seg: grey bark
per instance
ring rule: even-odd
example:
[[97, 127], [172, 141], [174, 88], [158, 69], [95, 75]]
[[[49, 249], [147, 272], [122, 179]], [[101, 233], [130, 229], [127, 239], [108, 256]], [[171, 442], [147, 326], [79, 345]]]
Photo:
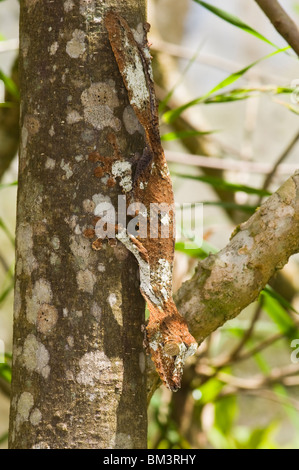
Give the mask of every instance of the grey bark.
[[109, 165], [117, 149], [119, 161], [136, 159], [144, 147], [144, 138], [132, 116], [127, 97], [103, 24], [103, 17], [107, 8], [114, 7], [136, 29], [145, 19], [145, 0], [108, 1], [97, 0], [63, 1], [22, 0], [21, 5], [20, 38], [21, 135], [17, 215], [16, 282], [15, 286], [13, 372], [9, 440], [9, 448], [145, 448], [147, 430], [144, 350], [141, 326], [144, 321], [144, 302], [139, 292], [138, 267], [135, 260], [119, 242], [115, 247], [105, 243], [101, 251], [93, 250], [91, 236], [96, 205], [105, 200], [116, 204], [121, 187], [96, 169], [96, 163], [89, 157], [96, 149]]

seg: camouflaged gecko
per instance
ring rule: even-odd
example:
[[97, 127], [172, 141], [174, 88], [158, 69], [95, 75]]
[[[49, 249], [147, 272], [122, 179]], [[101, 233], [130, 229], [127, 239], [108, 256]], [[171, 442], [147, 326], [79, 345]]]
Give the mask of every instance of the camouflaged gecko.
[[[174, 392], [180, 387], [184, 364], [187, 357], [194, 354], [197, 348], [197, 343], [188, 330], [186, 322], [178, 312], [172, 297], [172, 275], [174, 252], [174, 200], [172, 186], [166, 161], [160, 138], [158, 115], [151, 66], [151, 58], [146, 37], [149, 27], [148, 23], [144, 25], [144, 36], [142, 44], [138, 43], [126, 21], [112, 10], [105, 16], [105, 26], [108, 32], [110, 43], [124, 83], [127, 90], [130, 103], [145, 132], [146, 146], [135, 171], [132, 188], [128, 194], [128, 203], [141, 203], [146, 209], [147, 222], [153, 222], [149, 215], [151, 209], [165, 204], [171, 208], [163, 217], [154, 214], [154, 218], [158, 216], [158, 229], [151, 232], [148, 226], [146, 237], [134, 236], [125, 228], [120, 227], [116, 236], [134, 255], [139, 263], [140, 273], [140, 290], [148, 305], [150, 315], [146, 330], [148, 348], [157, 371], [164, 384]], [[162, 236], [163, 230], [168, 227], [168, 237]]]

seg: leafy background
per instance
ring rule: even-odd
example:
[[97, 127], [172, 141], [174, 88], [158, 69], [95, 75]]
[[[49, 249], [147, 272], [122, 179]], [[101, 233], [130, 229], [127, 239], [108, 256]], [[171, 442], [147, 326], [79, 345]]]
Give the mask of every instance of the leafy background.
[[[204, 203], [203, 240], [185, 231], [177, 240], [174, 285], [175, 290], [191, 276], [198, 261], [222, 248], [237, 225], [248, 218], [269, 194], [277, 188], [293, 171], [298, 163], [298, 60], [253, 2], [183, 0], [177, 3], [166, 0], [150, 0], [149, 10], [153, 31], [151, 37], [154, 69], [160, 103], [161, 132], [173, 179], [177, 203]], [[244, 310], [240, 316], [224, 325], [201, 345], [196, 357], [191, 359], [185, 371], [182, 389], [174, 395], [162, 387], [153, 396], [149, 410], [149, 448], [299, 448], [299, 357], [295, 350], [299, 345], [299, 275], [298, 256], [293, 256], [285, 268], [272, 279], [257, 301]], [[13, 159], [8, 170], [2, 173], [0, 160], [0, 338], [5, 344], [5, 362], [0, 363], [0, 447], [7, 448], [7, 437], [12, 331], [15, 212], [16, 200], [17, 158]], [[0, 157], [5, 153], [5, 144], [13, 114], [18, 105], [18, 88], [13, 68], [17, 54], [18, 16], [18, 0], [0, 0], [0, 88], [5, 84], [6, 96], [0, 105]], [[299, 2], [289, 0], [280, 2], [298, 23]], [[13, 139], [19, 139], [16, 131]]]

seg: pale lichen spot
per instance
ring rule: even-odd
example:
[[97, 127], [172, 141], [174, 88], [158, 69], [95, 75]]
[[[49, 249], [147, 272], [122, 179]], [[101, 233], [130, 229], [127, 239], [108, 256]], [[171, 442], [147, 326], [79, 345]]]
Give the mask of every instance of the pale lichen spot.
[[112, 175], [116, 178], [120, 178], [119, 185], [123, 188], [124, 192], [128, 192], [132, 190], [132, 168], [130, 163], [126, 161], [117, 161], [112, 164]]
[[71, 348], [73, 348], [74, 344], [74, 340], [73, 336], [68, 336], [67, 339], [68, 346]]
[[123, 115], [123, 119], [124, 125], [127, 131], [130, 135], [132, 135], [136, 132], [143, 134], [143, 128], [140, 123], [133, 109], [129, 104], [124, 110]]
[[37, 443], [31, 447], [33, 448], [31, 449], [51, 449], [50, 445], [46, 442], [42, 441], [38, 443]]
[[33, 334], [29, 334], [26, 338], [24, 344], [22, 356], [23, 361], [24, 365], [29, 372], [36, 372], [40, 374], [45, 378], [49, 377], [50, 369], [48, 364], [50, 358], [49, 353], [43, 344], [37, 340], [37, 339]]
[[92, 199], [95, 205], [94, 212], [94, 214], [100, 216], [104, 214], [103, 211], [103, 210], [107, 210], [103, 208], [105, 207], [109, 207], [104, 205], [102, 209], [100, 204], [107, 203], [112, 206], [111, 198], [108, 196], [104, 195], [100, 193], [97, 193], [92, 196]]
[[14, 299], [14, 317], [16, 320], [19, 316], [21, 309], [21, 298], [20, 285], [20, 281], [18, 280], [17, 279], [15, 284]]
[[40, 123], [39, 119], [35, 116], [31, 115], [26, 115], [24, 119], [24, 125], [28, 131], [29, 134], [31, 135], [35, 135], [39, 132], [40, 128]]
[[66, 0], [64, 3], [64, 9], [66, 13], [67, 11], [67, 13], [71, 11], [73, 9], [74, 5], [74, 4], [73, 0]]
[[35, 282], [34, 286], [31, 293], [26, 293], [26, 315], [28, 322], [35, 324], [37, 317], [38, 312], [43, 304], [51, 304], [53, 296], [50, 283], [46, 280], [41, 278]]
[[144, 352], [141, 352], [139, 355], [139, 367], [142, 374], [145, 372], [146, 360]]
[[121, 122], [114, 114], [113, 109], [119, 106], [119, 102], [115, 88], [113, 84], [102, 82], [94, 83], [87, 89], [82, 92], [81, 97], [81, 101], [84, 108], [84, 115], [85, 121], [92, 125], [95, 129], [101, 130], [106, 127], [110, 126], [113, 130], [118, 131], [121, 129]]
[[95, 12], [96, 5], [95, 4], [95, 0], [80, 0], [80, 5], [79, 10], [80, 14], [86, 17], [86, 19], [91, 20], [93, 19]]
[[18, 429], [22, 423], [28, 420], [30, 411], [32, 408], [34, 404], [34, 400], [32, 394], [28, 392], [23, 392], [20, 396], [18, 400], [17, 407], [16, 424], [16, 428]]
[[72, 110], [68, 112], [66, 120], [67, 122], [67, 124], [74, 124], [81, 121], [83, 119], [78, 112], [79, 111], [73, 110]]
[[98, 271], [102, 273], [105, 272], [106, 269], [104, 264], [100, 263], [98, 265]]
[[60, 166], [65, 173], [65, 178], [68, 179], [73, 175], [73, 171], [72, 171], [70, 163], [66, 163], [63, 158], [60, 164]]
[[60, 240], [58, 236], [56, 235], [54, 235], [51, 240], [51, 244], [54, 249], [57, 250], [60, 248]]
[[78, 58], [82, 56], [86, 48], [85, 43], [85, 39], [86, 35], [85, 35], [84, 31], [77, 29], [72, 33], [72, 38], [69, 42], [68, 40], [66, 47], [66, 51], [69, 56], [73, 58]]
[[96, 205], [93, 201], [89, 199], [85, 199], [82, 204], [84, 212], [91, 213], [93, 213], [96, 206]]
[[116, 294], [112, 293], [110, 294], [109, 294], [108, 298], [108, 302], [110, 306], [111, 307], [112, 307], [116, 304], [117, 300]]
[[96, 259], [96, 255], [93, 251], [91, 247], [90, 241], [82, 235], [78, 236], [71, 235], [70, 240], [70, 248], [76, 260], [76, 263], [80, 269], [85, 269], [92, 265]]
[[37, 316], [37, 321], [36, 323], [38, 331], [45, 335], [47, 335], [51, 333], [55, 327], [58, 319], [58, 314], [57, 310], [54, 306], [46, 304], [43, 304], [39, 310]]
[[36, 426], [41, 423], [42, 417], [41, 411], [37, 408], [34, 408], [30, 415], [30, 423], [34, 426]]
[[137, 25], [136, 29], [132, 29], [133, 35], [135, 40], [138, 44], [143, 45], [144, 39], [144, 30], [143, 23], [141, 22]]
[[113, 313], [113, 315], [115, 319], [120, 326], [123, 326], [123, 321], [122, 308], [122, 301], [120, 296], [119, 295], [112, 292], [113, 293], [110, 293], [107, 299], [109, 305]]
[[52, 138], [55, 134], [54, 125], [52, 124], [49, 130], [49, 134]]
[[40, 1], [38, 0], [25, 0], [25, 4], [29, 11], [35, 7], [35, 5]]
[[55, 55], [56, 51], [57, 52], [59, 45], [57, 41], [53, 42], [55, 43], [52, 43], [49, 49], [50, 56], [51, 55]]
[[93, 302], [90, 311], [91, 315], [98, 321], [100, 320], [102, 312], [101, 307], [95, 302]]
[[51, 252], [50, 259], [50, 263], [52, 266], [56, 266], [61, 264], [61, 260], [60, 259], [57, 255], [57, 254], [53, 252], [52, 254]]
[[117, 449], [133, 449], [134, 447], [134, 443], [133, 443], [130, 435], [123, 433], [116, 433], [113, 437], [110, 443], [110, 448]]
[[101, 351], [87, 352], [79, 361], [80, 372], [77, 375], [76, 379], [78, 383], [87, 386], [94, 386], [95, 382], [108, 376], [111, 368], [111, 363], [108, 357]]
[[31, 226], [27, 223], [20, 223], [17, 229], [17, 251], [20, 258], [21, 256], [23, 270], [25, 274], [30, 275], [36, 269], [38, 265], [35, 257], [34, 256], [32, 251], [33, 247], [33, 230]]
[[91, 270], [86, 269], [84, 270], [80, 270], [77, 274], [76, 278], [77, 280], [77, 284], [79, 288], [79, 290], [92, 294], [96, 280], [96, 277]]
[[45, 168], [51, 170], [53, 170], [54, 169], [56, 164], [55, 160], [49, 157], [47, 157], [45, 164]]

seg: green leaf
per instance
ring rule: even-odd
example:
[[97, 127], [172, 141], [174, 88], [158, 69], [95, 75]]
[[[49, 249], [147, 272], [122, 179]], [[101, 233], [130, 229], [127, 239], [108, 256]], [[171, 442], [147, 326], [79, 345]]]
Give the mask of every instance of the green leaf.
[[283, 297], [277, 292], [269, 285], [268, 285], [262, 290], [267, 294], [274, 298], [275, 299], [279, 302], [281, 306], [292, 311], [297, 314], [299, 314], [299, 312]]
[[248, 194], [255, 194], [261, 196], [268, 196], [272, 194], [269, 191], [240, 184], [232, 183], [226, 181], [220, 178], [209, 176], [201, 176], [171, 172], [174, 175], [178, 177], [191, 179], [209, 184], [214, 187], [234, 192], [242, 191]]
[[9, 383], [11, 382], [11, 367], [6, 363], [0, 363], [0, 377], [4, 380]]
[[280, 332], [284, 334], [289, 338], [292, 339], [298, 335], [298, 329], [295, 324], [293, 320], [288, 313], [280, 304], [277, 300], [266, 291], [265, 290], [260, 293], [263, 298], [263, 308], [268, 315], [273, 321], [277, 326]]
[[0, 436], [0, 444], [4, 443], [8, 438], [8, 434], [7, 432], [3, 434]]
[[266, 87], [248, 88], [237, 88], [232, 90], [228, 92], [221, 93], [203, 100], [202, 103], [205, 104], [215, 104], [231, 102], [243, 100], [258, 96], [261, 94], [279, 95], [280, 94], [290, 94], [294, 92], [294, 88], [279, 87], [271, 86]]
[[199, 389], [202, 394], [202, 397], [200, 401], [201, 404], [205, 404], [211, 402], [213, 402], [221, 391], [225, 384], [219, 380], [215, 378], [212, 378], [209, 380], [201, 386], [200, 385]]
[[12, 79], [5, 74], [0, 70], [0, 81], [1, 79], [4, 83], [5, 87], [11, 94], [13, 96], [18, 99], [19, 99], [19, 92], [18, 88]]
[[218, 131], [205, 131], [187, 130], [185, 131], [171, 132], [161, 135], [161, 140], [164, 141], [169, 141], [177, 139], [184, 139], [190, 137], [196, 136], [207, 135], [217, 132]]
[[2, 293], [0, 293], [0, 305], [2, 304], [9, 294], [13, 289], [14, 287], [14, 283], [12, 282], [9, 286], [2, 291]]
[[199, 247], [197, 243], [194, 241], [187, 240], [185, 241], [180, 241], [176, 242], [175, 246], [175, 250], [186, 254], [187, 256], [200, 259], [205, 259], [211, 253], [215, 253], [219, 251], [214, 247], [205, 241], [203, 239], [202, 243], [203, 244]]
[[232, 395], [232, 396], [223, 397], [215, 403], [215, 426], [225, 435], [229, 434], [233, 426], [234, 421], [237, 415], [237, 409], [236, 396]]
[[0, 184], [0, 190], [3, 189], [14, 186], [18, 185], [18, 181], [14, 181], [16, 182], [8, 183], [4, 183]]
[[226, 209], [238, 210], [247, 213], [252, 214], [256, 211], [257, 207], [255, 206], [240, 204], [235, 203], [231, 202], [210, 201], [209, 201], [203, 201], [205, 202], [201, 202], [205, 205], [218, 206], [223, 208]]
[[288, 47], [281, 49], [275, 51], [259, 59], [242, 69], [230, 75], [225, 79], [220, 82], [219, 84], [212, 88], [209, 92], [204, 95], [189, 102], [173, 110], [167, 111], [163, 116], [163, 120], [167, 123], [171, 123], [175, 121], [180, 115], [184, 111], [190, 107], [202, 103], [209, 97], [213, 94], [225, 87], [230, 85], [236, 81], [240, 78], [250, 69], [262, 61], [267, 59], [281, 52], [285, 51], [291, 47], [289, 45]]
[[287, 102], [276, 99], [273, 98], [273, 101], [282, 106], [283, 106], [293, 113], [297, 115], [299, 115], [299, 108], [298, 104], [297, 106]]
[[159, 106], [159, 113], [162, 113], [166, 107], [169, 101], [173, 95], [178, 86], [182, 83], [185, 76], [188, 71], [193, 64], [197, 57], [200, 51], [200, 50], [201, 45], [195, 52], [194, 54], [188, 62], [180, 77], [175, 83], [171, 90], [169, 91], [164, 99], [160, 101]]
[[203, 1], [197, 0], [193, 0], [199, 4], [225, 21], [235, 26], [265, 42], [279, 50], [279, 48], [264, 36], [255, 30], [240, 19], [236, 16]]
[[18, 105], [14, 102], [2, 102], [4, 103], [0, 103], [0, 108], [12, 108], [17, 106]]

